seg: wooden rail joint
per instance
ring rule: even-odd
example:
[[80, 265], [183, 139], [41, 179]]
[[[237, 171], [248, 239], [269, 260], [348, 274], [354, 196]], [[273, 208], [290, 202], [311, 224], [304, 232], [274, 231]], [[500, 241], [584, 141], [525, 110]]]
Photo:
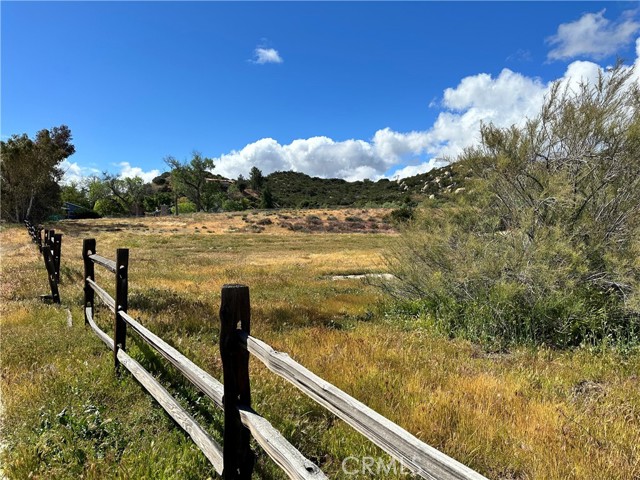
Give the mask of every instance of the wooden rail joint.
[[250, 305], [249, 288], [243, 285], [231, 284], [222, 287], [220, 314], [221, 327], [220, 332], [220, 350], [223, 367], [224, 398], [223, 396], [224, 411], [223, 456], [224, 461], [223, 480], [250, 480], [255, 461], [255, 455], [250, 448], [250, 431], [241, 423], [239, 408], [246, 409], [251, 409], [251, 398], [248, 366], [250, 353], [241, 347], [238, 334], [238, 323], [241, 331], [250, 334]]

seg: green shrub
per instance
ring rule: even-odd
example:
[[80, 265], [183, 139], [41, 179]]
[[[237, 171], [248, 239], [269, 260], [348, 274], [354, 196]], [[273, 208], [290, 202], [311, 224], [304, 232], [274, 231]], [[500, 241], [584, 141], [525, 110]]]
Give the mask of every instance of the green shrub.
[[630, 71], [620, 67], [602, 74], [595, 85], [582, 84], [576, 91], [554, 86], [540, 115], [521, 128], [500, 129], [487, 124], [481, 129], [482, 145], [461, 155], [456, 167], [474, 172], [465, 196], [451, 196], [446, 204], [427, 202], [405, 232], [389, 263], [400, 282], [387, 287], [400, 298], [413, 298], [440, 329], [452, 335], [460, 335], [502, 348], [515, 343], [539, 343], [563, 347], [602, 341], [626, 344], [640, 341], [640, 260], [640, 110], [640, 89], [629, 81]]
[[[197, 211], [195, 203], [191, 202], [186, 197], [182, 197], [178, 199], [178, 213], [181, 214], [195, 213]], [[175, 213], [175, 206], [171, 208], [171, 213]]]

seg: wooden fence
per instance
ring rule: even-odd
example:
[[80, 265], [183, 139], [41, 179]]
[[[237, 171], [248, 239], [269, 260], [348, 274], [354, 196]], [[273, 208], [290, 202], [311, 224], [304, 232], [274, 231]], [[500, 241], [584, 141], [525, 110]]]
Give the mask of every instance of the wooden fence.
[[58, 286], [60, 282], [60, 272], [61, 254], [62, 234], [56, 234], [54, 230], [44, 230], [44, 239], [43, 236], [43, 228], [40, 226], [34, 226], [30, 221], [25, 219], [24, 223], [33, 241], [37, 246], [43, 257], [48, 276], [51, 293], [50, 295], [42, 295], [41, 298], [59, 304], [61, 304]]
[[[142, 325], [128, 314], [128, 249], [117, 249], [115, 261], [97, 254], [95, 239], [84, 239], [83, 244], [84, 276], [84, 306], [85, 322], [114, 353], [114, 366], [118, 373], [124, 366], [194, 441], [223, 479], [251, 479], [255, 456], [249, 445], [251, 436], [291, 479], [326, 479], [326, 475], [283, 437], [270, 423], [251, 408], [250, 380], [248, 366], [250, 353], [262, 361], [271, 371], [290, 382], [311, 398], [343, 420], [398, 461], [406, 469], [423, 478], [432, 479], [484, 479], [485, 477], [428, 445], [349, 395], [314, 374], [282, 352], [278, 352], [262, 341], [250, 335], [250, 308], [249, 287], [242, 285], [226, 285], [222, 287], [220, 314], [220, 352], [223, 365], [223, 384]], [[165, 358], [218, 407], [224, 410], [223, 449], [142, 366], [126, 353], [126, 340], [128, 327]], [[97, 326], [95, 319], [95, 296], [113, 313], [114, 327], [113, 339]], [[115, 276], [115, 298], [111, 297], [95, 280], [95, 265], [103, 267]]]

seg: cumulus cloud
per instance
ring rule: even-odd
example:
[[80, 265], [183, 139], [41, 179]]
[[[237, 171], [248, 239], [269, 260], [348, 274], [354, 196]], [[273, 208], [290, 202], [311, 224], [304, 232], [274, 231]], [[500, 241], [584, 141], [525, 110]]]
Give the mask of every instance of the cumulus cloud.
[[[538, 113], [552, 84], [504, 68], [497, 76], [481, 73], [463, 78], [456, 86], [446, 89], [437, 105], [442, 110], [431, 127], [421, 131], [400, 132], [387, 128], [378, 129], [369, 139], [335, 140], [325, 136], [298, 139], [284, 145], [272, 138], [263, 138], [215, 158], [215, 173], [234, 178], [241, 174], [247, 176], [252, 166], [258, 166], [266, 175], [275, 171], [298, 171], [314, 176], [352, 180], [404, 177], [415, 175], [443, 165], [479, 141], [479, 128], [482, 123], [492, 123], [500, 128], [521, 124]], [[560, 80], [572, 88], [583, 82], [592, 82], [598, 77], [601, 66], [589, 61], [575, 61], [568, 65]], [[160, 173], [157, 169], [147, 172], [122, 161], [120, 177], [140, 176], [147, 182]], [[636, 41], [636, 53], [635, 68], [632, 81], [640, 82], [640, 37]], [[68, 177], [87, 175], [86, 170], [70, 162], [67, 168], [69, 172]]]
[[254, 50], [254, 57], [252, 62], [257, 64], [278, 63], [283, 63], [283, 59], [280, 55], [278, 51], [272, 48], [267, 48], [259, 47]]
[[[295, 140], [289, 144], [283, 145], [271, 138], [264, 138], [215, 159], [215, 172], [228, 177], [236, 177], [240, 174], [247, 175], [252, 166], [257, 166], [266, 174], [276, 171], [297, 171], [324, 178], [335, 177], [353, 180], [368, 178], [374, 180], [384, 177], [408, 177], [443, 165], [480, 140], [479, 131], [482, 123], [492, 123], [499, 127], [519, 126], [538, 114], [552, 83], [529, 77], [505, 68], [496, 76], [485, 73], [464, 77], [457, 86], [446, 89], [438, 105], [442, 110], [431, 127], [423, 131], [399, 132], [386, 128], [376, 131], [369, 140], [352, 139], [339, 141], [323, 136]], [[573, 61], [559, 80], [573, 89], [582, 83], [596, 81], [601, 67], [595, 63], [587, 61]], [[635, 81], [640, 80], [640, 38], [636, 44], [638, 59], [635, 64]]]
[[128, 162], [121, 162], [117, 165], [121, 168], [119, 175], [122, 178], [127, 178], [140, 177], [145, 183], [149, 183], [154, 178], [160, 175], [161, 172], [157, 169], [153, 169], [147, 172], [146, 172], [139, 167], [134, 167]]
[[616, 53], [622, 47], [630, 43], [635, 35], [640, 29], [640, 24], [634, 17], [635, 12], [627, 12], [617, 21], [611, 21], [604, 17], [605, 11], [604, 9], [596, 13], [586, 13], [576, 21], [560, 25], [556, 34], [546, 40], [553, 48], [548, 54], [548, 60], [562, 60], [574, 58], [581, 56], [597, 59], [601, 59]]
[[216, 159], [216, 173], [231, 177], [246, 175], [252, 166], [256, 165], [266, 174], [279, 170], [293, 170], [321, 177], [337, 177], [349, 180], [371, 179], [375, 180], [385, 176], [397, 176], [404, 177], [421, 173], [445, 163], [445, 158], [453, 158], [479, 140], [478, 133], [481, 122], [492, 122], [500, 127], [524, 122], [526, 116], [535, 116], [542, 103], [547, 86], [537, 79], [532, 79], [505, 69], [495, 79], [486, 73], [464, 78], [457, 87], [446, 89], [441, 105], [446, 110], [441, 112], [433, 126], [426, 131], [399, 132], [386, 128], [378, 130], [370, 140], [355, 140], [336, 141], [327, 137], [315, 137], [295, 140], [287, 145], [282, 145], [272, 138], [262, 139]]
[[286, 145], [282, 145], [272, 138], [265, 138], [245, 146], [242, 150], [230, 152], [215, 159], [215, 172], [230, 177], [235, 177], [240, 174], [247, 174], [253, 165], [257, 166], [266, 174], [279, 170], [289, 170], [301, 172], [314, 176], [344, 178], [350, 180], [378, 176], [388, 167], [383, 158], [376, 154], [374, 147], [371, 143], [361, 140], [349, 140], [337, 142], [327, 137], [319, 136], [306, 139], [298, 139]]

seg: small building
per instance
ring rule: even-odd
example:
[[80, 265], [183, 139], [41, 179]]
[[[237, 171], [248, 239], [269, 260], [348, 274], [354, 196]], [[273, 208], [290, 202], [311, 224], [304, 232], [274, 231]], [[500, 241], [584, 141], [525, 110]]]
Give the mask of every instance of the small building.
[[64, 202], [62, 209], [65, 214], [65, 218], [69, 219], [73, 219], [78, 218], [78, 214], [83, 211], [87, 211], [87, 208], [70, 202]]

